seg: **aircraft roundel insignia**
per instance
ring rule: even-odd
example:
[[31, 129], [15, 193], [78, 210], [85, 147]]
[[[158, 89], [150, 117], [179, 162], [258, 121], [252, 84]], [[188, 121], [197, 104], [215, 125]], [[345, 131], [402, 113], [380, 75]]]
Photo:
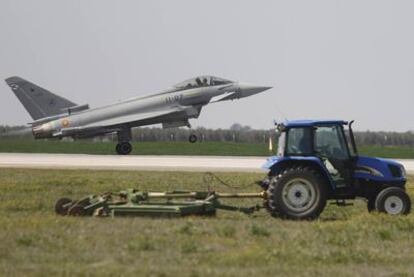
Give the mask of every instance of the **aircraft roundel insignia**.
[[62, 122], [62, 126], [64, 127], [68, 127], [69, 125], [70, 124], [68, 119], [63, 119]]

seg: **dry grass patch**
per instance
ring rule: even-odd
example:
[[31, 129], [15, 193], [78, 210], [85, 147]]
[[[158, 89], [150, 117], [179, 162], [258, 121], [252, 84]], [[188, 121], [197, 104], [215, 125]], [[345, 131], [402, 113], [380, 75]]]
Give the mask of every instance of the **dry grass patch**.
[[[311, 222], [285, 221], [271, 218], [264, 210], [252, 216], [229, 212], [219, 212], [217, 217], [191, 217], [174, 219], [144, 218], [76, 218], [56, 216], [53, 211], [54, 202], [62, 196], [79, 197], [89, 194], [132, 187], [155, 190], [182, 189], [203, 190], [202, 173], [89, 171], [0, 169], [0, 276], [30, 275], [35, 276], [58, 275], [128, 275], [133, 274], [143, 276], [272, 276], [276, 274], [286, 276], [381, 276], [394, 275], [409, 276], [414, 274], [414, 215], [395, 217], [368, 213], [364, 202], [358, 201], [351, 207], [328, 206], [319, 220]], [[261, 178], [262, 174], [244, 174], [218, 173], [222, 178], [236, 184], [247, 184]], [[414, 180], [411, 176], [409, 189], [413, 199]], [[257, 200], [241, 200], [240, 204], [251, 204]], [[259, 187], [249, 187], [245, 191], [258, 191]], [[230, 189], [217, 186], [217, 190], [226, 191]]]

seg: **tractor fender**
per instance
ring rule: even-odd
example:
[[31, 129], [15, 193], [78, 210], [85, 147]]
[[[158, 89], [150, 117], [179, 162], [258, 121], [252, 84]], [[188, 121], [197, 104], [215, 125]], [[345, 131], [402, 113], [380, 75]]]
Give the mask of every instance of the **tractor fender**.
[[262, 166], [262, 168], [269, 170], [273, 175], [277, 175], [283, 170], [288, 167], [296, 166], [301, 165], [310, 166], [318, 170], [326, 179], [333, 190], [335, 189], [335, 184], [325, 166], [321, 160], [317, 157], [295, 156], [286, 157], [278, 156], [273, 156], [268, 158], [266, 162]]

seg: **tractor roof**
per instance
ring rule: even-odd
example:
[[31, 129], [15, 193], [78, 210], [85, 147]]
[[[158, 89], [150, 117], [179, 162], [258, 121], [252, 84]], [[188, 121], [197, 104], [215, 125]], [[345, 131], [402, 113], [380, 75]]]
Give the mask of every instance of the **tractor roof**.
[[288, 128], [295, 127], [309, 127], [323, 125], [346, 125], [349, 123], [348, 122], [341, 120], [294, 120], [290, 121], [287, 121], [283, 123], [284, 126]]

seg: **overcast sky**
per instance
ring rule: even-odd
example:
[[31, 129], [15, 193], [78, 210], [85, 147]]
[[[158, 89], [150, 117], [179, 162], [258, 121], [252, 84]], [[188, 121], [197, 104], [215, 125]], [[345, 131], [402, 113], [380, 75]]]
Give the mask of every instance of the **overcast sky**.
[[[137, 96], [155, 93], [183, 80], [200, 74], [209, 74], [249, 83], [275, 86], [270, 91], [237, 101], [217, 103], [205, 107], [199, 119], [190, 121], [195, 126], [225, 128], [236, 122], [258, 128], [271, 128], [273, 120], [281, 120], [285, 116], [290, 119], [318, 118], [356, 120], [356, 130], [405, 131], [414, 129], [414, 1], [331, 1], [239, 1], [194, 1], [149, 1], [114, 1], [0, 0], [0, 77], [4, 79], [10, 76], [18, 75], [80, 104], [88, 103], [94, 107]], [[4, 82], [0, 86], [0, 124], [24, 124], [32, 120]]]

